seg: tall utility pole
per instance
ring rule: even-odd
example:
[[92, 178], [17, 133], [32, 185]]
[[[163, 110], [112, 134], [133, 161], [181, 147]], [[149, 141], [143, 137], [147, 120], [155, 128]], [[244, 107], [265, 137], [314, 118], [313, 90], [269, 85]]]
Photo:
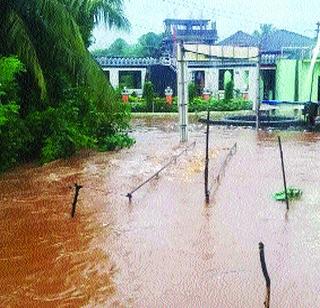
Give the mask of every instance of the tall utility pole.
[[188, 88], [187, 83], [188, 85], [187, 78], [187, 63], [184, 58], [184, 53], [183, 43], [179, 42], [177, 45], [177, 74], [178, 102], [179, 114], [180, 128], [181, 142], [187, 142], [188, 140]]
[[261, 58], [261, 45], [260, 43], [258, 54], [258, 59], [256, 68], [257, 70], [256, 74], [257, 74], [256, 96], [255, 101], [256, 123], [256, 129], [258, 132], [260, 124], [260, 91], [260, 76]]

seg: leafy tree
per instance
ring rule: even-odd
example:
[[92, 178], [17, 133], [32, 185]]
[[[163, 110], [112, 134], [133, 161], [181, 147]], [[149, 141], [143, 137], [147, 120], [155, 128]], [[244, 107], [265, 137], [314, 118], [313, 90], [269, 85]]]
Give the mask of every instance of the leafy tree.
[[[117, 96], [107, 81], [104, 74], [86, 48], [90, 43], [91, 30], [97, 22], [103, 20], [109, 27], [128, 27], [128, 22], [122, 15], [122, 0], [30, 0], [26, 1], [16, 0], [0, 0], [0, 31], [6, 35], [0, 35], [0, 54], [4, 56], [0, 61], [0, 169], [3, 170], [11, 166], [16, 162], [28, 159], [40, 158], [44, 162], [69, 155], [79, 148], [86, 147], [106, 149], [129, 145], [132, 140], [123, 132], [128, 128], [129, 114], [126, 106], [119, 104]], [[14, 54], [19, 57], [5, 57]]]
[[26, 1], [16, 0], [0, 0], [1, 11], [0, 26], [0, 31], [7, 34], [0, 36], [0, 55], [16, 54], [26, 66], [27, 70], [31, 73], [40, 91], [42, 100], [56, 92], [57, 80], [65, 79], [65, 81], [87, 84], [97, 99], [107, 98], [109, 93], [107, 83], [99, 67], [91, 57], [86, 48], [90, 41], [91, 32], [95, 24], [102, 20], [110, 26], [127, 27], [129, 22], [121, 15], [122, 0], [30, 0]]
[[98, 57], [102, 56], [113, 57], [156, 57], [160, 56], [160, 51], [162, 43], [163, 34], [157, 34], [150, 32], [144, 35], [139, 38], [137, 43], [133, 45], [129, 45], [124, 39], [120, 38], [117, 39], [111, 44], [109, 48], [96, 50], [92, 52], [94, 56]]
[[261, 41], [276, 30], [276, 28], [271, 24], [260, 24], [260, 28], [259, 30], [255, 30], [252, 35], [257, 39], [260, 41]]
[[145, 57], [156, 57], [160, 56], [160, 49], [162, 44], [163, 36], [162, 34], [156, 34], [152, 32], [150, 32], [146, 34], [141, 36], [138, 40], [138, 45], [140, 48], [140, 55], [138, 56]]

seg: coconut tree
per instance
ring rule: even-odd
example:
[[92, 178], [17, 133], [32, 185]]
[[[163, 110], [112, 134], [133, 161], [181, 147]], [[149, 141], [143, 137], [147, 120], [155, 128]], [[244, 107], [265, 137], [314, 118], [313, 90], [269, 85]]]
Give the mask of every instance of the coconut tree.
[[0, 38], [0, 55], [16, 54], [20, 58], [33, 78], [37, 85], [42, 99], [50, 98], [50, 89], [60, 76], [71, 82], [77, 81], [86, 84], [92, 91], [97, 99], [105, 99], [110, 93], [106, 80], [102, 72], [91, 56], [87, 49], [90, 41], [91, 32], [95, 24], [102, 21], [110, 27], [128, 28], [129, 24], [122, 11], [123, 0], [4, 0], [0, 0], [0, 30], [2, 34]]

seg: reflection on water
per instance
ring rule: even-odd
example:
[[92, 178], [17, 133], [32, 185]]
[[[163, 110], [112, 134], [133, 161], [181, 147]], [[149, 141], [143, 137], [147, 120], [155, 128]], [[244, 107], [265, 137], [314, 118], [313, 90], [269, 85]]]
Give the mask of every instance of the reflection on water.
[[[320, 261], [320, 191], [318, 186], [320, 162], [318, 158], [320, 151], [319, 134], [296, 132], [280, 132], [283, 142], [288, 184], [300, 187], [304, 193], [302, 200], [292, 203], [286, 220], [285, 205], [272, 200], [272, 193], [281, 189], [282, 181], [276, 132], [256, 132], [250, 129], [211, 128], [210, 170], [212, 174], [230, 147], [237, 141], [239, 151], [229, 164], [219, 189], [208, 206], [204, 201], [203, 172], [205, 141], [204, 126], [192, 123], [191, 139], [197, 141], [197, 145], [157, 178], [134, 194], [131, 205], [124, 195], [156, 171], [173, 155], [181, 151], [178, 128], [171, 119], [160, 120], [136, 121], [133, 132], [138, 143], [131, 149], [115, 153], [83, 153], [67, 161], [58, 161], [43, 167], [29, 166], [21, 167], [0, 177], [0, 306], [66, 306], [173, 307], [262, 307], [264, 298], [264, 280], [260, 269], [258, 243], [263, 240], [272, 287], [271, 302], [273, 307], [319, 307], [320, 293], [318, 284], [320, 273], [317, 269]], [[68, 187], [76, 182], [85, 186], [81, 191], [75, 219], [70, 218], [73, 191]]]

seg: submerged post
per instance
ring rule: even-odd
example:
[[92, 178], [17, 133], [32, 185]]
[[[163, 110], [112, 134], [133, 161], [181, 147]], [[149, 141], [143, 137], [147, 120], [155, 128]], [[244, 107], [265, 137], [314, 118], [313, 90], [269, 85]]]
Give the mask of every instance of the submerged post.
[[72, 204], [72, 208], [71, 217], [73, 218], [75, 215], [76, 207], [78, 199], [80, 189], [84, 187], [80, 185], [79, 185], [76, 183], [74, 184], [75, 188], [75, 192], [74, 199]]
[[262, 270], [266, 283], [266, 295], [264, 304], [265, 308], [269, 308], [270, 306], [270, 291], [271, 283], [270, 278], [268, 273], [266, 264], [265, 260], [264, 249], [264, 245], [261, 241], [259, 244], [260, 261]]
[[285, 195], [286, 203], [286, 207], [288, 211], [289, 209], [289, 203], [287, 190], [286, 179], [284, 163], [283, 153], [282, 148], [281, 140], [280, 136], [278, 136], [278, 140], [280, 152], [280, 156], [281, 160], [282, 170], [284, 186]]
[[205, 194], [206, 202], [209, 203], [209, 197], [208, 180], [209, 162], [209, 134], [210, 130], [209, 128], [210, 112], [208, 108], [207, 117], [207, 121], [206, 138], [206, 150], [205, 167], [205, 175], [204, 173], [205, 181]]
[[184, 53], [183, 44], [179, 43], [177, 46], [177, 74], [178, 96], [178, 102], [179, 114], [180, 128], [181, 142], [187, 142], [188, 140], [188, 103], [187, 105], [188, 100], [187, 77], [187, 63], [184, 58]]

